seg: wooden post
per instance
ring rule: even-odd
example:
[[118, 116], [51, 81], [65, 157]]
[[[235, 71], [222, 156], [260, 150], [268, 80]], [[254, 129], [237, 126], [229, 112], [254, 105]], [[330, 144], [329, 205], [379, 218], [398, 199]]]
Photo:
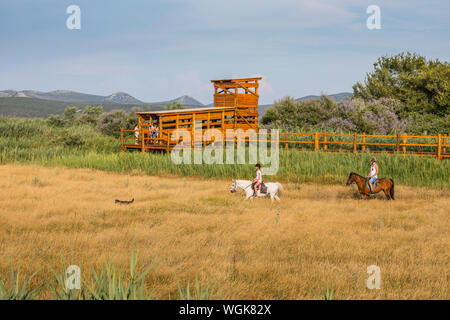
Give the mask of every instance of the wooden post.
[[405, 132], [403, 135], [403, 143], [402, 150], [403, 148], [403, 153], [406, 154], [406, 147], [407, 139], [407, 135]]
[[121, 152], [124, 152], [124, 130], [125, 129], [121, 128]]
[[364, 131], [362, 137], [363, 143], [362, 150], [365, 151], [366, 151], [366, 134]]
[[442, 151], [442, 153], [446, 153], [447, 152], [446, 148], [447, 142], [447, 134], [444, 134], [443, 141], [443, 146], [444, 144]]
[[400, 149], [400, 133], [397, 133], [396, 149], [396, 152], [399, 153]]
[[195, 114], [194, 112], [192, 117], [191, 138], [191, 147], [194, 148], [195, 146], [195, 130], [196, 132], [195, 123]]
[[438, 147], [437, 152], [437, 159], [441, 159], [441, 134], [438, 134], [438, 144], [437, 149]]
[[317, 130], [315, 133], [315, 138], [314, 145], [315, 151], [318, 151], [319, 149], [319, 136]]
[[286, 140], [285, 144], [285, 148], [288, 149], [288, 141], [287, 143], [288, 139], [288, 135], [289, 134], [285, 133], [285, 142]]
[[142, 131], [141, 127], [139, 127], [139, 135], [141, 139], [141, 151], [144, 151], [144, 148], [145, 146], [144, 142], [145, 138], [144, 140], [143, 129]]
[[327, 134], [325, 130], [324, 135], [324, 151], [327, 151]]
[[226, 138], [225, 133], [226, 135], [225, 122], [225, 112], [226, 111], [222, 110], [222, 117], [221, 122], [222, 122], [221, 126], [222, 130], [223, 146], [227, 145], [226, 144]]
[[[170, 147], [170, 134], [168, 129], [166, 133], [167, 139], [167, 145], [166, 150], [169, 151]], [[161, 131], [160, 136], [162, 136], [162, 132]]]
[[353, 153], [356, 153], [357, 151], [357, 134], [355, 131], [354, 135], [353, 144]]

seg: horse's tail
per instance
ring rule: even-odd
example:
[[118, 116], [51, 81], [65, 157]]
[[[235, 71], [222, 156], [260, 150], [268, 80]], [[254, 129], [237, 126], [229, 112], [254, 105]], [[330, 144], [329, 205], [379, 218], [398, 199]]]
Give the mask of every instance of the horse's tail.
[[278, 195], [282, 195], [284, 191], [283, 187], [282, 187], [281, 183], [278, 182], [277, 184], [278, 186]]
[[393, 179], [390, 179], [390, 180], [392, 184], [391, 188], [390, 189], [390, 195], [391, 199], [395, 200], [394, 195], [394, 183]]

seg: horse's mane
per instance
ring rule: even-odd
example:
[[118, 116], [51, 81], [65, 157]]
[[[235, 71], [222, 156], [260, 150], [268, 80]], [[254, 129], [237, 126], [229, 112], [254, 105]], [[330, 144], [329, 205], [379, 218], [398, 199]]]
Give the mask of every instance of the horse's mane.
[[361, 178], [365, 178], [360, 175], [354, 172], [352, 172], [351, 171], [350, 176], [355, 175]]

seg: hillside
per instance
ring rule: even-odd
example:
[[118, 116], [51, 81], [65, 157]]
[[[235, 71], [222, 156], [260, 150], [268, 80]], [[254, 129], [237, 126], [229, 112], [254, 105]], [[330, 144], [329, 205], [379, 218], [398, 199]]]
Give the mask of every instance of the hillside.
[[157, 104], [166, 105], [175, 102], [179, 103], [185, 106], [192, 106], [201, 107], [205, 106], [204, 104], [193, 98], [189, 96], [185, 95], [183, 96], [182, 96], [172, 100], [161, 102], [157, 102], [152, 104]]
[[[167, 104], [175, 102], [181, 103], [185, 108], [206, 107], [213, 104], [205, 105], [190, 96], [182, 96], [175, 99], [161, 102], [148, 103], [144, 103], [123, 92], [115, 93], [109, 96], [102, 96], [85, 94], [66, 90], [58, 90], [46, 93], [30, 90], [19, 91], [9, 90], [0, 91], [0, 115], [23, 117], [47, 117], [51, 114], [61, 114], [68, 106], [75, 106], [82, 109], [87, 105], [102, 105], [105, 112], [108, 111], [121, 109], [127, 112], [136, 107], [142, 110], [152, 110], [156, 111], [165, 109]], [[352, 96], [351, 92], [328, 95], [337, 101], [341, 101]], [[268, 107], [273, 106], [269, 104], [267, 105], [259, 105], [258, 110], [261, 118]], [[316, 99], [321, 96], [310, 95], [296, 99], [297, 100]], [[137, 101], [132, 104], [131, 101]]]
[[0, 91], [0, 98], [34, 98], [39, 99], [72, 102], [112, 102], [126, 104], [142, 104], [143, 102], [124, 92], [117, 92], [110, 95], [106, 96], [87, 94], [69, 90], [57, 90], [48, 92], [44, 92], [33, 90], [24, 90], [20, 91], [10, 90]]
[[[166, 109], [166, 104], [149, 103], [147, 104], [131, 104], [107, 102], [84, 101], [72, 102], [31, 98], [15, 97], [11, 98], [0, 98], [0, 115], [33, 118], [46, 118], [51, 114], [61, 114], [66, 107], [75, 106], [83, 110], [86, 105], [96, 106], [97, 105], [102, 105], [104, 111], [121, 110], [128, 112], [133, 108], [138, 108], [144, 111], [149, 110], [157, 111]], [[199, 107], [197, 106], [191, 106], [187, 105], [184, 107]]]

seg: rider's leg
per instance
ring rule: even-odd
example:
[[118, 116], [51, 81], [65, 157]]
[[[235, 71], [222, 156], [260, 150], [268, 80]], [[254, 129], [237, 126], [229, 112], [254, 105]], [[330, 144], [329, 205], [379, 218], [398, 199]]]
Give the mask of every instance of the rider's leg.
[[260, 185], [260, 183], [258, 182], [256, 182], [254, 187], [255, 197], [257, 196], [257, 192], [258, 188]]
[[370, 193], [373, 194], [374, 193], [373, 190], [373, 186], [371, 181], [370, 178], [368, 182], [370, 189]]

